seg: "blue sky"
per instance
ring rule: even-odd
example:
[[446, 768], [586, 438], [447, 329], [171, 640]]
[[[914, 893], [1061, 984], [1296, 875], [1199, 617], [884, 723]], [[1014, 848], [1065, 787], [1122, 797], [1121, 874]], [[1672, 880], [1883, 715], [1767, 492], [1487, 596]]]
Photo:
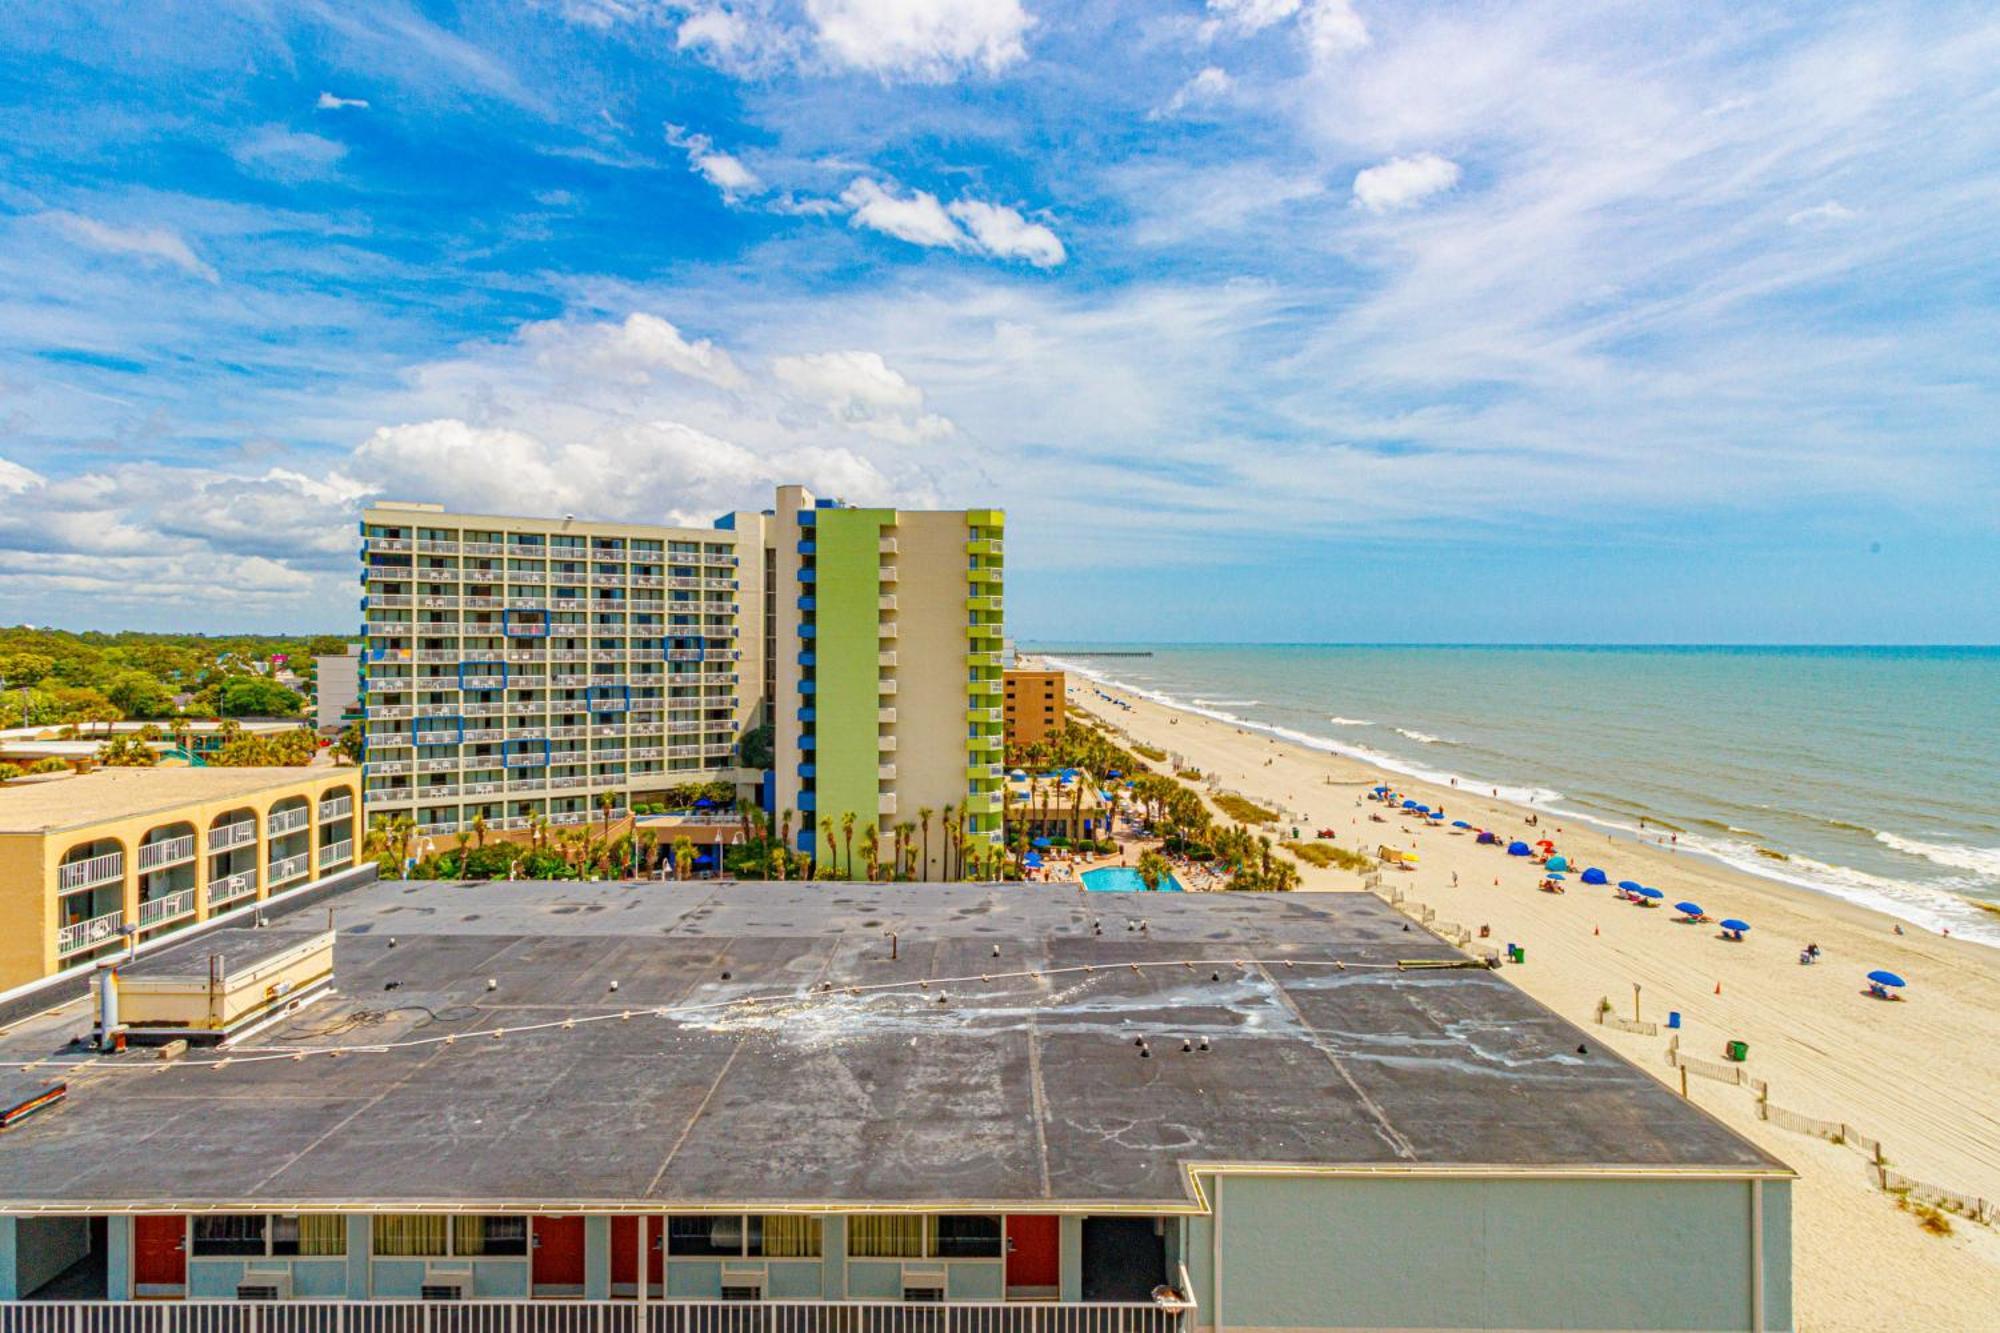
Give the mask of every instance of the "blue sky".
[[1996, 642], [2000, 629], [2000, 23], [1983, 5], [1405, 4], [1357, 0], [1191, 0], [1058, 6], [1045, 0], [555, 0], [429, 7], [269, 2], [11, 7], [0, 23], [0, 618], [78, 627], [340, 629], [354, 624], [353, 514], [372, 495], [526, 512], [700, 522], [793, 479], [858, 502], [1003, 505], [1010, 511], [1009, 616], [1022, 639]]

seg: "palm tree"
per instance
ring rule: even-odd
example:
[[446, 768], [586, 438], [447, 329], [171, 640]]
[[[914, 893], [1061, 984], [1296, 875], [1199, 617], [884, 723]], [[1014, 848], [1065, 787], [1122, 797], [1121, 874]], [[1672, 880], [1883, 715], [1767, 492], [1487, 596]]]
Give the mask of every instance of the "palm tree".
[[918, 813], [922, 834], [922, 878], [928, 879], [930, 867], [928, 852], [928, 845], [931, 821], [935, 812], [929, 806], [919, 807]]
[[766, 869], [767, 877], [783, 881], [787, 878], [787, 864], [789, 853], [781, 846], [774, 845], [768, 848], [766, 858]]
[[755, 803], [747, 797], [739, 797], [736, 803], [736, 808], [740, 823], [741, 840], [746, 844], [752, 839], [752, 819], [757, 810]]
[[915, 829], [914, 822], [904, 821], [895, 825], [896, 849], [894, 864], [902, 869], [902, 877], [908, 880], [909, 874], [906, 867], [912, 859], [914, 851], [912, 839]]
[[544, 812], [535, 812], [529, 816], [529, 825], [531, 836], [531, 847], [536, 850], [540, 850], [548, 840], [549, 819]]
[[[815, 845], [814, 858], [816, 876], [827, 866], [826, 853], [835, 847], [834, 836], [835, 824], [832, 816], [825, 816], [820, 819], [820, 836]], [[835, 856], [832, 877], [838, 877], [837, 858]]]
[[791, 847], [793, 811], [787, 808], [780, 812], [780, 826], [781, 830], [780, 839], [785, 848], [789, 851]]
[[1156, 850], [1148, 850], [1140, 856], [1136, 869], [1138, 875], [1147, 890], [1156, 890], [1172, 872], [1166, 858]]
[[484, 843], [488, 827], [483, 811], [475, 814], [471, 822], [471, 831], [476, 847], [483, 851]]
[[854, 872], [853, 845], [854, 830], [856, 819], [855, 812], [850, 810], [842, 813], [840, 821], [841, 832], [846, 849], [846, 878], [851, 881], [855, 878]]
[[875, 882], [879, 872], [879, 834], [877, 825], [870, 825], [864, 829], [861, 842], [863, 858], [867, 868], [867, 877], [869, 882]]
[[651, 829], [641, 829], [636, 836], [636, 843], [640, 864], [650, 871], [659, 836]]
[[951, 856], [952, 834], [955, 821], [955, 807], [949, 802], [942, 806], [940, 813], [941, 823], [941, 834], [944, 844], [941, 850], [941, 878], [947, 881], [951, 880]]
[[616, 806], [616, 797], [614, 793], [604, 792], [598, 795], [596, 802], [602, 814], [603, 820], [603, 836], [608, 842], [611, 812]]
[[465, 828], [458, 828], [453, 835], [456, 847], [456, 862], [457, 878], [462, 880], [466, 877], [467, 863], [466, 849], [472, 840], [472, 836]]
[[690, 838], [684, 835], [675, 840], [672, 846], [672, 852], [677, 879], [684, 881], [691, 877], [696, 855], [694, 844]]

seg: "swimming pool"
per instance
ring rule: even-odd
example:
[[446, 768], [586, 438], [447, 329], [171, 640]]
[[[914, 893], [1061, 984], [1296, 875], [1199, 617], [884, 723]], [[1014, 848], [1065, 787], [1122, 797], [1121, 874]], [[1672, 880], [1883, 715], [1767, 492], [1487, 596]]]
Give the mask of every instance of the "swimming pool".
[[[1098, 868], [1082, 872], [1081, 877], [1086, 890], [1112, 892], [1142, 892], [1147, 890], [1136, 869], [1124, 866]], [[1167, 892], [1182, 892], [1182, 888], [1169, 873], [1159, 885], [1156, 891]]]

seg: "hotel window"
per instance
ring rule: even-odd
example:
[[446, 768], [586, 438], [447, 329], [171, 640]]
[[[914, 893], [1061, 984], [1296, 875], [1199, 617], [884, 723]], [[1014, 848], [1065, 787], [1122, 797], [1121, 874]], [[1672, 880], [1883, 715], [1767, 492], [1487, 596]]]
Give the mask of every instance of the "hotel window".
[[220, 1215], [199, 1215], [194, 1218], [191, 1253], [196, 1257], [256, 1255], [265, 1255], [265, 1216], [260, 1214], [224, 1214]]
[[528, 1251], [527, 1218], [522, 1216], [475, 1216], [458, 1216], [453, 1219], [453, 1254], [460, 1256], [487, 1257], [525, 1255]]
[[443, 1257], [446, 1252], [447, 1219], [440, 1215], [393, 1214], [376, 1216], [373, 1220], [372, 1253], [381, 1257]]
[[855, 1258], [1000, 1258], [1002, 1254], [1002, 1219], [996, 1215], [852, 1215], [848, 1221], [848, 1253]]
[[822, 1232], [821, 1219], [815, 1216], [782, 1215], [731, 1215], [670, 1215], [667, 1226], [667, 1251], [670, 1256], [687, 1258], [708, 1257], [816, 1258], [821, 1256]]
[[346, 1253], [346, 1231], [345, 1218], [337, 1214], [303, 1214], [299, 1215], [276, 1215], [271, 1220], [271, 1254], [281, 1256], [340, 1256]]

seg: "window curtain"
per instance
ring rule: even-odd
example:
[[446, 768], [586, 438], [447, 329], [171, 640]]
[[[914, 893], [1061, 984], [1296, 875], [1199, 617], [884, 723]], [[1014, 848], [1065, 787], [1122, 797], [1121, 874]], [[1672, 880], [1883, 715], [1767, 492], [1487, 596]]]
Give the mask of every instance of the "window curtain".
[[781, 1215], [764, 1215], [762, 1221], [763, 1254], [771, 1258], [808, 1258], [821, 1256], [821, 1219], [813, 1216]]
[[848, 1251], [855, 1258], [923, 1258], [929, 1250], [928, 1241], [933, 1234], [932, 1219], [925, 1215], [892, 1214], [888, 1215], [852, 1215], [848, 1222]]
[[337, 1256], [346, 1254], [346, 1233], [345, 1218], [337, 1214], [305, 1214], [297, 1217], [298, 1237], [298, 1253], [302, 1256]]
[[445, 1254], [446, 1217], [440, 1215], [384, 1215], [373, 1218], [373, 1252], [378, 1255], [395, 1257], [440, 1256]]

